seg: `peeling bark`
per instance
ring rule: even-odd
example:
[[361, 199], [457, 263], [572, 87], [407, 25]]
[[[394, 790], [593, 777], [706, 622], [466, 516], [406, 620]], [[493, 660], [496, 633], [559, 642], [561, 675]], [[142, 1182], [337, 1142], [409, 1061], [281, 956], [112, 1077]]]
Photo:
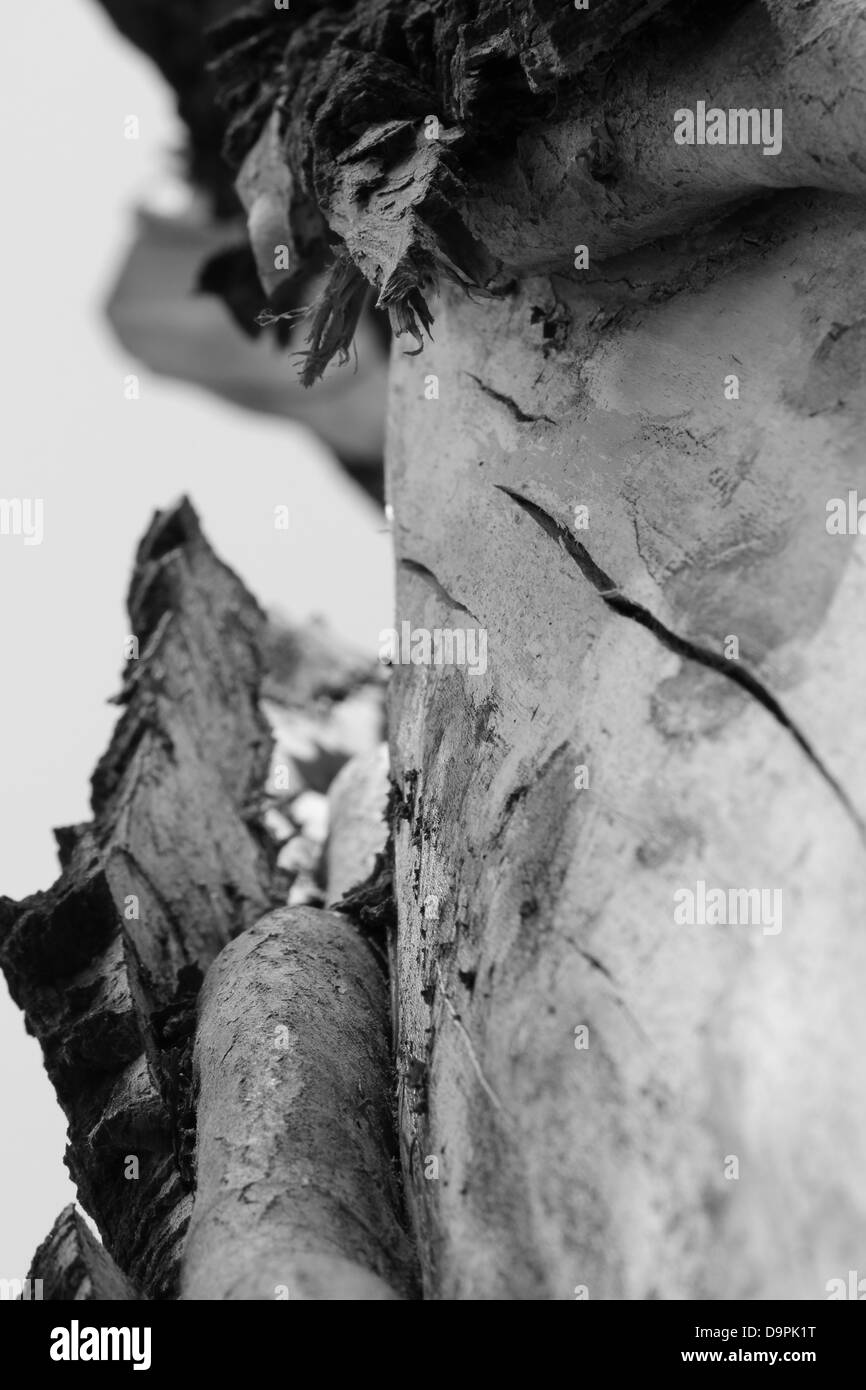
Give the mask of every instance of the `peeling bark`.
[[[33, 1264], [53, 1298], [176, 1298], [183, 1253], [185, 1298], [271, 1298], [278, 1283], [294, 1298], [406, 1298], [415, 1293], [414, 1251], [405, 1231], [394, 1119], [388, 983], [384, 953], [349, 917], [303, 909], [261, 914], [309, 885], [285, 856], [302, 844], [312, 882], [325, 887], [325, 822], [320, 835], [314, 823], [338, 772], [375, 754], [379, 789], [384, 785], [383, 674], [377, 663], [340, 648], [320, 623], [294, 631], [271, 621], [210, 549], [188, 501], [156, 517], [139, 548], [129, 596], [131, 626], [139, 644], [118, 698], [125, 710], [93, 778], [93, 824], [58, 832], [64, 871], [56, 886], [17, 905], [0, 899], [0, 960], [70, 1121], [67, 1164], [106, 1244], [100, 1248], [72, 1207], [62, 1214]], [[328, 859], [334, 881], [352, 883], [367, 872], [355, 835], [338, 826]], [[198, 994], [206, 976], [201, 1025], [196, 1035]]]
[[69, 1121], [68, 1165], [85, 1207], [97, 1222], [106, 1247], [137, 1286], [153, 1298], [173, 1295], [180, 1249], [191, 1205], [189, 1055], [195, 994], [203, 973], [225, 944], [272, 905], [272, 857], [256, 818], [268, 766], [271, 736], [258, 704], [264, 615], [231, 571], [214, 557], [187, 502], [170, 512], [158, 515], [139, 549], [127, 604], [140, 655], [128, 663], [119, 700], [124, 711], [93, 778], [93, 823], [57, 832], [63, 872], [53, 888], [17, 904], [0, 900], [0, 960], [13, 997], [42, 1046], [46, 1067]]
[[[228, 155], [237, 162], [253, 148], [274, 111], [281, 115], [292, 224], [308, 224], [312, 206], [340, 245], [332, 277], [312, 319], [303, 381], [314, 381], [334, 355], [346, 357], [368, 283], [398, 336], [409, 333], [420, 349], [432, 322], [431, 299], [443, 277], [467, 288], [502, 293], [518, 275], [569, 271], [577, 243], [589, 246], [597, 259], [620, 254], [661, 236], [679, 233], [738, 202], [778, 189], [818, 187], [835, 192], [866, 191], [859, 145], [866, 109], [858, 76], [866, 64], [866, 25], [860, 0], [822, 0], [805, 8], [779, 3], [736, 3], [710, 21], [692, 4], [628, 3], [590, 7], [585, 13], [544, 0], [471, 6], [461, 0], [374, 1], [315, 16], [291, 32], [279, 61], [267, 67], [270, 89], [252, 81], [263, 44], [287, 33], [273, 12], [219, 29], [215, 82], [229, 113]], [[785, 140], [777, 157], [751, 145], [685, 148], [674, 142], [674, 114], [702, 99], [724, 108], [782, 108]]]
[[27, 1279], [42, 1281], [42, 1298], [46, 1301], [140, 1301], [141, 1297], [115, 1264], [105, 1249], [93, 1236], [74, 1206], [70, 1204], [58, 1217], [51, 1231], [35, 1254]]

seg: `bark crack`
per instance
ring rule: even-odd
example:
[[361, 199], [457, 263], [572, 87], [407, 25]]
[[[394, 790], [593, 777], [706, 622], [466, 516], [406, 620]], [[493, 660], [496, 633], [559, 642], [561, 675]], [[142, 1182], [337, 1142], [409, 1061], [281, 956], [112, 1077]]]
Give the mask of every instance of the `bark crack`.
[[544, 422], [552, 424], [558, 423], [546, 415], [534, 415], [526, 412], [510, 397], [497, 391], [488, 385], [476, 375], [470, 372], [464, 373], [477, 385], [482, 392], [492, 399], [505, 406], [515, 419], [521, 424], [532, 424]]
[[612, 987], [613, 997], [616, 1004], [630, 1021], [647, 1048], [656, 1051], [654, 1044], [623, 997], [618, 984], [609, 970], [599, 959], [587, 950], [571, 937], [566, 938], [574, 947], [578, 954], [594, 969], [600, 972]]
[[603, 963], [598, 958], [582, 947], [577, 947], [578, 952], [592, 967], [600, 972], [612, 985], [617, 985], [611, 973]]
[[436, 971], [443, 998], [449, 1013], [465, 1045], [479, 1082], [491, 1103], [503, 1119], [507, 1119], [506, 1111], [496, 1092], [486, 1077], [476, 1053], [470, 1036], [448, 993], [444, 980], [439, 962], [436, 961]]
[[476, 622], [480, 621], [466, 606], [455, 599], [444, 587], [436, 576], [429, 568], [418, 562], [407, 558], [401, 558], [400, 563], [402, 567], [426, 581], [436, 592], [440, 599], [450, 607], [464, 613]]
[[546, 534], [556, 541], [575, 563], [584, 577], [591, 583], [607, 606], [620, 616], [635, 622], [646, 629], [666, 648], [683, 659], [692, 661], [714, 671], [743, 690], [762, 706], [791, 736], [830, 788], [855, 826], [862, 841], [866, 844], [866, 826], [845, 790], [825, 765], [809, 741], [777, 699], [751, 671], [730, 662], [723, 656], [679, 635], [666, 627], [652, 612], [623, 594], [617, 584], [593, 559], [585, 547], [561, 524], [534, 502], [508, 487], [496, 484], [496, 488], [508, 496], [533, 518]]

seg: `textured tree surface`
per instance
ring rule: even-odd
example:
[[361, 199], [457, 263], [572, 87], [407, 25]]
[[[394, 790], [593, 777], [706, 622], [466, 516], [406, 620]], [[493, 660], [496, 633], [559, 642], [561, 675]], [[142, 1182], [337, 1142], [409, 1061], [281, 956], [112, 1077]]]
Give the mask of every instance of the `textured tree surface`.
[[[64, 872], [52, 889], [17, 904], [0, 899], [0, 960], [12, 993], [43, 1048], [47, 1070], [70, 1123], [67, 1162], [81, 1202], [97, 1223], [105, 1251], [70, 1207], [37, 1254], [30, 1277], [43, 1279], [45, 1298], [176, 1298], [197, 1181], [197, 1123], [204, 1152], [204, 1220], [196, 1214], [188, 1297], [272, 1297], [277, 1282], [302, 1298], [317, 1258], [332, 1275], [342, 1250], [343, 1277], [380, 1291], [362, 1296], [407, 1297], [414, 1286], [414, 1256], [402, 1227], [402, 1192], [396, 1155], [388, 998], [381, 951], [345, 917], [304, 907], [297, 918], [282, 920], [283, 970], [239, 973], [233, 998], [243, 998], [242, 1021], [254, 1031], [243, 1057], [258, 1075], [258, 1092], [242, 1067], [205, 1068], [202, 1103], [194, 1051], [199, 986], [214, 960], [233, 939], [267, 946], [269, 918], [252, 932], [263, 912], [287, 901], [322, 902], [328, 890], [325, 851], [314, 824], [335, 776], [354, 756], [367, 761], [381, 738], [381, 678], [370, 664], [334, 647], [325, 634], [270, 627], [258, 605], [205, 541], [191, 505], [186, 501], [155, 519], [139, 549], [129, 597], [130, 626], [140, 654], [128, 662], [121, 696], [123, 714], [93, 780], [93, 823], [57, 832]], [[245, 1183], [283, 1191], [288, 1212], [272, 1243], [279, 1251], [303, 1229], [306, 1263], [281, 1262], [281, 1280], [259, 1267], [255, 1293], [230, 1264], [212, 1192], [221, 1185], [219, 1122], [228, 1113], [242, 1151], [237, 1161]], [[345, 1153], [345, 1199], [301, 1220], [312, 1179], [320, 1190], [333, 1181], [334, 1152]], [[275, 1100], [276, 1073], [268, 1059], [282, 1065], [279, 1106], [273, 1110], [273, 1147], [250, 1159], [248, 1137], [261, 1129], [261, 1101]], [[205, 997], [218, 1001], [202, 1021], [201, 1053], [233, 1023], [220, 1012], [216, 976]], [[312, 1136], [289, 1172], [282, 1144], [297, 1129]], [[203, 1270], [200, 1252], [217, 1237], [221, 1247], [214, 1271]], [[381, 1251], [374, 1237], [358, 1274], [359, 1240], [381, 1223]], [[293, 1040], [275, 1050], [273, 1021], [294, 1027]], [[321, 1113], [333, 1091], [337, 1129], [329, 1131]], [[236, 1238], [253, 1262], [252, 1221]], [[340, 1227], [341, 1213], [351, 1201], [361, 1215]], [[336, 847], [331, 869], [347, 879]], [[311, 1015], [320, 1031], [314, 1042], [304, 1021]], [[253, 1210], [239, 1194], [244, 1217]]]
[[[70, 1164], [118, 1268], [147, 1296], [413, 1298], [442, 1299], [823, 1299], [830, 1279], [863, 1267], [866, 1221], [864, 852], [866, 764], [858, 626], [866, 582], [855, 536], [831, 534], [827, 503], [865, 485], [866, 239], [866, 3], [862, 0], [740, 0], [715, 10], [684, 0], [600, 0], [584, 12], [553, 0], [374, 0], [277, 8], [263, 0], [181, 25], [214, 59], [180, 74], [139, 34], [181, 94], [208, 90], [208, 128], [189, 119], [192, 177], [219, 197], [203, 156], [219, 133], [249, 233], [243, 294], [267, 296], [272, 318], [301, 308], [300, 286], [321, 286], [304, 322], [306, 385], [345, 359], [373, 302], [393, 328], [386, 459], [397, 563], [396, 629], [467, 631], [486, 641], [484, 666], [396, 662], [389, 688], [390, 842], [381, 848], [373, 680], [352, 675], [319, 715], [317, 680], [300, 681], [272, 725], [300, 770], [305, 717], [335, 725], [348, 698], [367, 733], [309, 759], [305, 793], [330, 799], [331, 851], [323, 844], [321, 802], [268, 803], [264, 619], [205, 547], [186, 508], [156, 522], [140, 552], [130, 612], [149, 656], [125, 681], [126, 714], [94, 782], [94, 827], [61, 835], [66, 874], [51, 893], [4, 910], [0, 954], [71, 1120]], [[677, 113], [698, 104], [780, 114], [780, 143], [677, 144]], [[771, 919], [686, 925], [674, 916], [679, 894], [703, 884], [726, 894], [762, 890], [774, 901]], [[124, 1153], [152, 1154], [136, 1193], [123, 1180]], [[276, 855], [269, 837], [291, 812], [300, 833]], [[148, 15], [179, 39], [169, 0], [150, 0]], [[141, 896], [142, 924], [122, 920], [126, 893]], [[403, 1191], [392, 1164], [394, 1095]], [[273, 281], [270, 254], [289, 257]]]
[[[863, 6], [747, 7], [706, 46], [703, 34], [677, 82], [671, 53], [614, 66], [607, 111], [634, 111], [610, 177], [593, 185], [565, 170], [578, 125], [526, 136], [511, 183], [525, 215], [512, 221], [497, 191], [473, 207], [473, 224], [509, 263], [553, 270], [558, 247], [588, 243], [591, 267], [582, 275], [525, 278], [507, 298], [480, 306], [451, 289], [437, 300], [435, 340], [420, 359], [393, 359], [389, 486], [396, 517], [398, 617], [424, 627], [481, 627], [489, 633], [488, 674], [408, 666], [394, 672], [391, 767], [405, 798], [397, 842], [402, 1046], [426, 1063], [427, 1114], [402, 1113], [403, 1141], [428, 1298], [567, 1298], [581, 1285], [595, 1298], [822, 1298], [828, 1278], [862, 1260], [866, 1221], [862, 990], [864, 971], [862, 662], [851, 640], [864, 592], [853, 540], [826, 534], [826, 501], [863, 482], [865, 301], [861, 166]], [[703, 97], [720, 105], [784, 106], [787, 142], [778, 160], [746, 148], [700, 151], [673, 145], [672, 112]], [[674, 893], [704, 880], [711, 888], [781, 888], [785, 920], [778, 936], [750, 926], [677, 926]], [[426, 1183], [409, 1154], [440, 1153], [445, 1182]], [[813, 186], [723, 208], [748, 191]], [[427, 374], [438, 375], [440, 400], [424, 399]], [[739, 374], [740, 399], [725, 399], [727, 374]], [[728, 636], [739, 637], [739, 661], [725, 659]], [[590, 1030], [586, 1051], [573, 1046], [578, 1027]], [[576, 790], [577, 767], [587, 767], [589, 788]]]
[[[825, 502], [863, 479], [862, 209], [809, 197], [785, 205], [785, 223], [757, 260], [723, 258], [724, 274], [649, 305], [601, 276], [583, 291], [529, 284], [519, 298], [480, 310], [454, 295], [439, 304], [437, 340], [422, 364], [395, 363], [391, 433], [399, 573], [398, 616], [424, 628], [478, 626], [488, 630], [488, 673], [401, 665], [392, 684], [392, 770], [405, 795], [397, 842], [402, 1042], [428, 1066], [428, 1114], [403, 1114], [404, 1152], [440, 1153], [447, 1184], [410, 1172], [429, 1292], [438, 1297], [566, 1298], [577, 1284], [601, 1298], [819, 1297], [836, 1270], [854, 1268], [866, 1234], [862, 1068], [864, 951], [862, 663], [851, 639], [865, 595], [852, 539], [827, 536]], [[701, 880], [711, 887], [781, 889], [782, 932], [764, 935], [759, 926], [676, 926], [674, 893]], [[741, 401], [726, 402], [721, 385], [733, 357], [744, 382]], [[421, 422], [436, 412], [437, 468], [431, 471]], [[440, 401], [424, 400], [424, 372], [440, 375]], [[553, 320], [566, 340], [551, 353], [543, 326]], [[589, 528], [573, 530], [574, 506], [589, 506]], [[739, 635], [740, 661], [723, 657], [728, 635]], [[494, 417], [478, 412], [484, 393], [498, 393]], [[739, 1157], [740, 1180], [725, 1180], [726, 1156]], [[589, 1026], [589, 1049], [574, 1050], [577, 1026]], [[588, 768], [588, 789], [575, 790], [577, 767]]]
[[305, 907], [274, 912], [223, 951], [203, 990], [195, 1055], [199, 1100], [199, 1187], [184, 1262], [184, 1298], [264, 1299], [282, 1296], [303, 1300], [396, 1299], [414, 1293], [414, 1254], [400, 1220], [399, 1160], [382, 1145], [392, 1128], [387, 985], [374, 953], [344, 917]]
[[[251, 803], [265, 785], [271, 734], [257, 703], [265, 615], [204, 541], [187, 503], [156, 518], [139, 550], [127, 607], [140, 658], [128, 660], [119, 702], [124, 708], [110, 747], [93, 776], [93, 822], [57, 833], [64, 873], [52, 889], [15, 906], [4, 899], [0, 958], [11, 992], [44, 1050], [47, 1069], [70, 1124], [67, 1162], [83, 1203], [94, 1218], [110, 1251], [144, 1294], [166, 1297], [175, 1287], [179, 1254], [191, 1203], [188, 1152], [194, 1117], [190, 1094], [189, 1053], [195, 994], [203, 972], [227, 942], [271, 905], [271, 866]], [[136, 1179], [125, 1173], [130, 1154], [139, 1164]]]
[[79, 1213], [70, 1204], [58, 1217], [50, 1234], [36, 1252], [28, 1277], [31, 1281], [42, 1280], [42, 1298], [48, 1301], [137, 1301], [140, 1297], [112, 1260], [105, 1249], [92, 1234]]

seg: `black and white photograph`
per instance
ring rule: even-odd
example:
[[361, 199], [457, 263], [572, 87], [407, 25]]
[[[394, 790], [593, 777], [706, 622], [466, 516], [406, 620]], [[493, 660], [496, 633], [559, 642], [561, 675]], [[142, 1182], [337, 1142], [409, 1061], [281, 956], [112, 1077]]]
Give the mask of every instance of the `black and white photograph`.
[[[168, 1349], [200, 1328], [220, 1374], [220, 1338], [297, 1335], [296, 1302], [572, 1302], [568, 1331], [636, 1370], [718, 1362], [830, 1365], [864, 1324], [835, 1303], [866, 1301], [866, 552], [866, 0], [50, 0], [9, 8], [4, 21], [4, 442], [0, 481], [0, 1116], [0, 1301], [24, 1372], [208, 1371]], [[169, 1308], [175, 1304], [289, 1303], [281, 1310]], [[47, 1307], [132, 1302], [136, 1310]]]

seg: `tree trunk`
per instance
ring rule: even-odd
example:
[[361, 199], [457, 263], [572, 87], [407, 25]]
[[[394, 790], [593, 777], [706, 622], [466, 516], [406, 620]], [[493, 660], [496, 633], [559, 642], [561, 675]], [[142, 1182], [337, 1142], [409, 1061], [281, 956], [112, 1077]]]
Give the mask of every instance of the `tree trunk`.
[[[130, 608], [143, 659], [124, 687], [128, 709], [94, 781], [95, 826], [62, 836], [66, 875], [51, 893], [4, 913], [0, 957], [71, 1119], [70, 1165], [121, 1273], [146, 1297], [409, 1299], [816, 1299], [862, 1259], [866, 1220], [864, 873], [866, 746], [854, 632], [866, 582], [855, 552], [866, 391], [865, 8], [860, 0], [739, 0], [712, 17], [687, 0], [615, 0], [583, 11], [549, 0], [365, 0], [281, 12], [262, 0], [210, 38], [226, 155], [238, 173], [265, 300], [270, 235], [290, 254], [289, 284], [334, 261], [308, 322], [305, 385], [347, 354], [372, 295], [393, 326], [386, 463], [398, 578], [389, 688], [390, 840], [382, 847], [379, 733], [317, 757], [303, 790], [331, 798], [331, 847], [309, 827], [279, 860], [267, 834], [291, 806], [264, 802], [268, 740], [259, 706], [265, 626], [251, 599], [208, 551], [186, 506], [152, 527], [140, 553]], [[313, 715], [314, 680], [281, 707], [286, 748]], [[124, 1183], [124, 1155], [147, 1150], [136, 1204]], [[193, 154], [213, 140], [213, 112], [191, 131]], [[356, 672], [333, 703], [377, 685]], [[394, 1094], [403, 1186], [392, 1167]], [[142, 901], [141, 922], [124, 920], [128, 893]]]
[[[666, 273], [684, 280], [680, 293], [635, 305], [638, 260], [595, 275], [585, 289], [531, 282], [507, 303], [477, 307], [453, 291], [439, 301], [435, 342], [421, 359], [394, 359], [390, 433], [398, 572], [397, 627], [485, 630], [487, 671], [397, 665], [391, 692], [392, 770], [404, 796], [396, 844], [402, 1049], [422, 1059], [429, 1080], [426, 1112], [401, 1112], [403, 1149], [429, 1297], [567, 1298], [584, 1285], [592, 1298], [818, 1298], [834, 1272], [856, 1267], [866, 1221], [861, 1056], [863, 1045], [863, 777], [866, 761], [858, 709], [861, 665], [849, 637], [865, 592], [850, 540], [826, 534], [826, 499], [862, 485], [863, 338], [851, 299], [866, 253], [859, 207], [809, 195], [759, 219], [760, 258], [726, 253], [727, 232], [702, 247], [720, 269], [696, 285], [693, 243], [667, 255]], [[706, 889], [779, 891], [778, 913], [764, 925], [678, 924], [677, 893]], [[439, 1182], [427, 1181], [411, 1154], [439, 1156]], [[724, 399], [728, 368], [741, 374], [741, 400]], [[439, 376], [439, 400], [425, 400], [424, 377]]]

